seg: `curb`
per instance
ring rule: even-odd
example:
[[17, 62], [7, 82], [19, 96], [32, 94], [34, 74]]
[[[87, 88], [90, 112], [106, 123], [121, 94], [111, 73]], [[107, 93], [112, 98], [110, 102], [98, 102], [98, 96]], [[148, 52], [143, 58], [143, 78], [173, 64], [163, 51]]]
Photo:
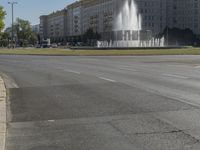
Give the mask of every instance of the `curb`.
[[1, 76], [0, 77], [0, 150], [5, 150], [6, 130], [6, 90], [4, 82]]

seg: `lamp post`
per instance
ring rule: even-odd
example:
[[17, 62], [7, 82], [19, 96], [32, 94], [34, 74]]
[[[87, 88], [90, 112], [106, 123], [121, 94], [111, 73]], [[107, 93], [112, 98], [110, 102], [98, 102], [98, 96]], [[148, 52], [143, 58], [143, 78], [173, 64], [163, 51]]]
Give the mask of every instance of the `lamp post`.
[[14, 5], [19, 3], [16, 2], [9, 2], [7, 3], [11, 5], [12, 13], [12, 45], [14, 42]]
[[140, 27], [141, 29], [140, 25], [141, 27], [140, 22], [140, 18], [141, 20], [140, 15], [141, 14], [137, 13], [137, 17], [138, 27], [138, 36], [137, 34], [138, 38], [137, 36], [139, 44], [138, 46], [140, 46], [141, 43], [140, 42], [141, 39], [140, 34]]
[[169, 7], [167, 2], [166, 5], [167, 3], [166, 12], [166, 38], [167, 42], [166, 40], [166, 45], [169, 46], [169, 21], [168, 17], [169, 13]]

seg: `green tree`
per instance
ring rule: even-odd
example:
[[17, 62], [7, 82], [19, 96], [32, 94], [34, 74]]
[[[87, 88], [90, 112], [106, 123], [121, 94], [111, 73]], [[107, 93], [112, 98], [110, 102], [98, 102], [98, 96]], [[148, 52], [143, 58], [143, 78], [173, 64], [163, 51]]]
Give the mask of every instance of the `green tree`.
[[1, 32], [0, 45], [2, 47], [7, 47], [9, 43], [10, 37], [9, 33], [5, 32], [3, 32], [2, 34]]
[[101, 35], [99, 33], [95, 32], [94, 32], [92, 28], [90, 28], [84, 33], [83, 38], [83, 42], [88, 44], [89, 45], [95, 45], [96, 41], [100, 39], [101, 37]]
[[4, 29], [5, 23], [4, 25], [4, 20], [6, 13], [3, 8], [4, 7], [0, 6], [0, 32]]
[[5, 25], [4, 21], [6, 13], [3, 8], [4, 7], [0, 6], [0, 46], [3, 46], [4, 47], [8, 45], [9, 41], [9, 35], [6, 33], [2, 32], [3, 28], [4, 30]]
[[[24, 47], [28, 45], [29, 44], [35, 44], [37, 40], [37, 35], [33, 32], [29, 21], [18, 18], [17, 19], [14, 23], [13, 27], [14, 36], [16, 41], [19, 46]], [[12, 29], [11, 27], [9, 27], [4, 31], [9, 35], [11, 35]]]
[[36, 39], [34, 33], [32, 31], [31, 26], [29, 21], [18, 18], [17, 19], [14, 25], [15, 34], [16, 34], [18, 41], [21, 47], [22, 46], [27, 46], [27, 44], [33, 43], [33, 39]]
[[192, 45], [197, 42], [199, 41], [199, 40], [196, 35], [195, 35], [191, 29], [187, 29], [171, 28], [165, 28], [165, 29], [161, 35], [161, 36], [165, 36], [165, 39], [169, 38], [168, 39], [168, 43], [171, 45], [175, 45], [177, 44], [182, 45]]
[[3, 8], [4, 7], [0, 6], [0, 44], [1, 46], [6, 45], [2, 43], [4, 43], [3, 39], [2, 35], [3, 36], [2, 30], [4, 29], [5, 23], [4, 25], [4, 20], [6, 13]]

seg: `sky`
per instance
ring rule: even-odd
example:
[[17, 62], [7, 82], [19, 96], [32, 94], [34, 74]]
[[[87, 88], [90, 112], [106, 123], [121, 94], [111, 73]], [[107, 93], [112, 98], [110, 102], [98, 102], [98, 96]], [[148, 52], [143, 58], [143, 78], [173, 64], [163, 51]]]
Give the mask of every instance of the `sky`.
[[62, 9], [69, 4], [75, 1], [76, 0], [0, 0], [0, 5], [4, 7], [4, 9], [6, 12], [7, 13], [5, 21], [5, 26], [7, 27], [11, 25], [12, 20], [11, 11], [11, 7], [8, 3], [8, 1], [13, 1], [18, 2], [18, 4], [14, 6], [14, 17], [15, 19], [19, 17], [20, 18], [30, 21], [32, 25], [39, 24], [39, 16], [44, 15], [46, 15], [54, 11], [56, 11]]

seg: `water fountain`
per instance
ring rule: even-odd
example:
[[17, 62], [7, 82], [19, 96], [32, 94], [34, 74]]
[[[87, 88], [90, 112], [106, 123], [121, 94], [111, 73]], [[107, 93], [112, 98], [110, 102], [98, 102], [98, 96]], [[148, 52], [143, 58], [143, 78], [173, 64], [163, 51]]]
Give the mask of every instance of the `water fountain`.
[[159, 47], [164, 46], [164, 38], [159, 39], [155, 39], [152, 35], [152, 32], [149, 30], [142, 30], [142, 18], [137, 9], [137, 5], [136, 5], [134, 0], [125, 0], [123, 6], [117, 15], [116, 20], [115, 18], [112, 34], [113, 35], [111, 39], [110, 40], [100, 41], [97, 42], [97, 47], [123, 47]]

